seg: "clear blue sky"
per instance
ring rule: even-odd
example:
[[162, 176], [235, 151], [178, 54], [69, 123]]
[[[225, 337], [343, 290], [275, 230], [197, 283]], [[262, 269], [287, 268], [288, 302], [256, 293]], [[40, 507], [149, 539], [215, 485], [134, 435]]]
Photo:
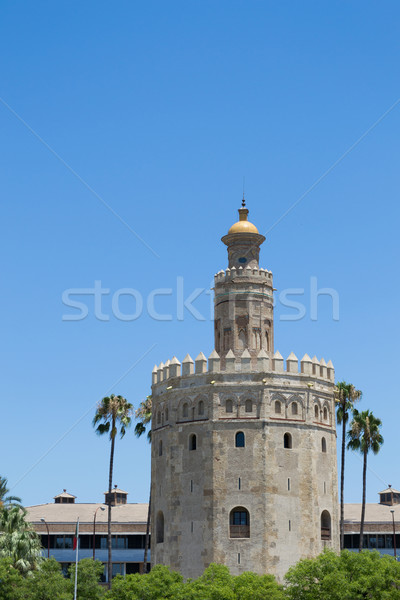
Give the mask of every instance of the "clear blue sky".
[[[400, 103], [369, 131], [400, 97], [399, 50], [400, 7], [398, 2], [250, 2], [204, 1], [160, 2], [2, 2], [0, 22], [1, 234], [2, 263], [1, 318], [2, 323], [0, 472], [27, 505], [46, 502], [65, 487], [82, 501], [100, 500], [107, 484], [109, 442], [95, 436], [91, 424], [95, 403], [108, 392], [123, 394], [136, 406], [150, 391], [152, 366], [170, 357], [211, 353], [213, 328], [209, 315], [209, 295], [202, 292], [193, 305], [207, 318], [200, 322], [185, 309], [183, 321], [176, 317], [177, 277], [182, 277], [185, 297], [198, 288], [210, 288], [213, 274], [226, 266], [226, 250], [219, 239], [236, 219], [245, 175], [249, 215], [263, 233], [269, 231], [260, 264], [273, 271], [277, 294], [288, 288], [305, 288], [306, 317], [298, 321], [282, 321], [278, 316], [295, 312], [277, 304], [274, 345], [285, 357], [293, 350], [299, 358], [306, 353], [334, 361], [337, 379], [351, 381], [365, 393], [360, 409], [370, 409], [383, 420], [384, 446], [379, 456], [371, 457], [367, 499], [373, 503], [387, 483], [400, 487], [398, 470], [399, 256], [399, 145]], [[147, 501], [151, 455], [146, 440], [136, 440], [132, 431], [116, 448], [115, 483], [130, 492], [130, 501]], [[111, 311], [111, 298], [120, 288], [134, 288], [146, 302], [152, 289], [172, 288], [173, 294], [155, 299], [156, 311], [173, 315], [171, 321], [157, 321], [145, 311], [136, 321], [119, 321]], [[92, 296], [86, 296], [89, 315], [82, 321], [62, 321], [62, 316], [79, 312], [62, 304], [64, 289], [93, 288], [95, 280], [110, 291], [101, 304], [108, 321], [96, 319]], [[317, 322], [309, 318], [310, 277], [318, 278], [318, 286], [334, 288], [340, 297], [340, 320], [333, 321], [330, 298], [320, 298]], [[361, 501], [361, 461], [347, 456], [346, 501]], [[335, 166], [275, 227], [271, 227], [330, 167]], [[124, 296], [119, 307], [125, 312], [134, 311], [134, 299]]]

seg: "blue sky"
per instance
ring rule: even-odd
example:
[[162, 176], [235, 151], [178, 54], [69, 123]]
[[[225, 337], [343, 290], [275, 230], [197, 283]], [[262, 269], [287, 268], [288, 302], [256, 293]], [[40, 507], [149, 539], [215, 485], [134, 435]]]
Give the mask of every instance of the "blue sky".
[[[47, 502], [65, 487], [82, 501], [98, 501], [106, 488], [109, 444], [94, 434], [91, 424], [96, 402], [110, 392], [124, 394], [135, 406], [150, 392], [152, 366], [170, 357], [211, 353], [213, 343], [208, 290], [214, 273], [227, 266], [226, 250], [219, 239], [236, 219], [244, 178], [250, 218], [267, 237], [261, 253], [261, 265], [273, 271], [277, 297], [274, 346], [285, 357], [293, 350], [300, 359], [305, 352], [334, 361], [337, 379], [351, 381], [365, 393], [360, 409], [370, 409], [383, 420], [384, 447], [379, 455], [370, 459], [367, 501], [376, 502], [378, 491], [390, 483], [398, 488], [398, 325], [400, 58], [399, 40], [400, 8], [398, 2], [203, 2], [2, 2], [0, 24], [0, 142], [2, 283], [1, 304], [2, 351], [1, 472], [26, 505]], [[131, 431], [117, 446], [114, 482], [130, 493], [130, 501], [147, 501], [151, 455], [146, 440], [136, 440]], [[62, 304], [63, 293], [70, 288], [92, 288], [97, 280], [109, 293], [102, 298], [102, 313], [108, 320], [96, 319], [92, 295], [85, 297], [89, 315], [81, 321], [63, 321], [63, 316], [79, 312]], [[112, 312], [112, 296], [122, 288], [133, 288], [144, 303], [143, 314], [133, 321], [118, 320]], [[316, 276], [319, 288], [333, 288], [339, 296], [339, 320], [332, 319], [332, 302], [321, 296], [317, 321], [310, 319], [310, 279]], [[304, 288], [305, 317], [294, 322], [281, 319], [293, 311], [279, 304], [279, 293], [290, 288]], [[346, 501], [361, 501], [361, 462], [357, 456], [347, 455]], [[193, 304], [205, 319], [199, 321], [185, 308], [183, 319], [177, 319], [177, 281], [183, 282], [185, 299], [197, 288], [203, 289]], [[151, 318], [145, 304], [154, 289], [171, 289], [170, 295], [155, 297], [155, 310], [172, 316], [167, 322]], [[120, 311], [133, 312], [138, 308], [132, 296], [120, 300]]]

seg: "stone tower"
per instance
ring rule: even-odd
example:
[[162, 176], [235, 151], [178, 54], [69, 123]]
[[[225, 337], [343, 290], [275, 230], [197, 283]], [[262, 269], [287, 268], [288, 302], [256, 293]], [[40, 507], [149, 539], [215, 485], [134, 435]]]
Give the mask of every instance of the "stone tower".
[[334, 398], [334, 371], [332, 363], [305, 355], [300, 362], [292, 352], [286, 360], [273, 347], [272, 272], [259, 267], [259, 249], [265, 239], [247, 218], [248, 211], [243, 204], [239, 212], [240, 219], [221, 240], [228, 246], [229, 267], [215, 275], [215, 349], [207, 359], [201, 351], [194, 361], [188, 354], [181, 362], [175, 357], [154, 367], [152, 377], [152, 563], [169, 565], [187, 577], [198, 577], [211, 562], [226, 564], [234, 575], [249, 570], [261, 573], [271, 573], [281, 579], [289, 567], [301, 558], [316, 556], [327, 546], [339, 550], [335, 415]]

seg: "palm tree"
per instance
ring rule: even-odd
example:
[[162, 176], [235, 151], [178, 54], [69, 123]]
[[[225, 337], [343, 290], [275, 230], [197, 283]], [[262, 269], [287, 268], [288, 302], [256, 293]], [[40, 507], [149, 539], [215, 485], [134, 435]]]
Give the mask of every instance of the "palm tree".
[[382, 424], [381, 420], [375, 417], [369, 410], [361, 412], [361, 413], [354, 408], [353, 417], [348, 434], [348, 440], [347, 448], [359, 451], [363, 454], [363, 480], [362, 505], [360, 531], [359, 552], [363, 547], [363, 534], [365, 515], [366, 487], [366, 479], [367, 459], [368, 453], [371, 449], [374, 454], [378, 453], [384, 441], [380, 432], [380, 428]]
[[0, 558], [8, 557], [12, 559], [13, 566], [25, 575], [29, 575], [31, 571], [38, 567], [42, 559], [42, 545], [39, 537], [35, 532], [30, 524], [26, 520], [27, 511], [21, 507], [17, 506], [11, 506], [0, 511]]
[[0, 509], [3, 507], [17, 506], [21, 506], [21, 498], [14, 496], [9, 496], [7, 495], [9, 491], [7, 478], [3, 477], [0, 477]]
[[342, 425], [341, 463], [340, 501], [340, 546], [342, 550], [344, 546], [344, 482], [345, 458], [346, 425], [347, 425], [349, 414], [354, 408], [354, 403], [362, 398], [362, 393], [360, 390], [356, 390], [352, 384], [343, 381], [337, 383], [335, 392], [337, 407], [337, 414], [336, 412], [337, 423]]
[[[152, 413], [152, 396], [147, 396], [146, 400], [142, 401], [135, 413], [135, 417], [137, 421], [134, 432], [137, 437], [141, 437], [146, 431], [147, 426], [151, 423]], [[151, 488], [150, 486], [146, 531], [144, 554], [143, 569], [145, 574], [147, 571], [147, 559], [149, 546], [150, 528], [151, 502]], [[147, 437], [150, 444], [151, 442], [151, 428], [147, 431]]]
[[131, 423], [131, 418], [133, 407], [123, 396], [111, 394], [111, 397], [104, 397], [98, 405], [95, 416], [93, 420], [93, 425], [96, 429], [96, 433], [100, 435], [108, 433], [111, 444], [109, 470], [109, 479], [107, 499], [106, 503], [108, 506], [108, 533], [107, 537], [108, 555], [108, 587], [111, 588], [112, 574], [112, 556], [111, 533], [111, 493], [112, 487], [115, 441], [119, 426], [120, 439], [122, 439]]

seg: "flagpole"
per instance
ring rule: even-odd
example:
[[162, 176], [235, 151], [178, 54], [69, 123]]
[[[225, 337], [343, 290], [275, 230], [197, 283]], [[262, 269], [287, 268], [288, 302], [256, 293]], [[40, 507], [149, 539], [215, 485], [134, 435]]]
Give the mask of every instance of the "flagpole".
[[78, 559], [79, 539], [79, 516], [78, 519], [76, 529], [76, 539], [77, 537], [76, 546], [76, 557], [75, 574], [74, 595], [74, 600], [77, 600], [77, 585], [78, 565]]

